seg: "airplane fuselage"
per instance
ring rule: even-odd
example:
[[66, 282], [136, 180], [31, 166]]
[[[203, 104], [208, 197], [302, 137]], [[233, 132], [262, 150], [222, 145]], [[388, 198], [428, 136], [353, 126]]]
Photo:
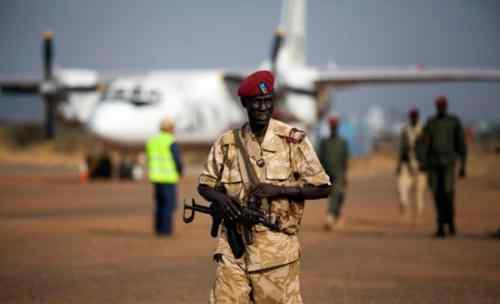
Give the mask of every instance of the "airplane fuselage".
[[190, 71], [170, 71], [168, 72], [155, 72], [140, 77], [126, 78], [115, 80], [97, 103], [87, 125], [88, 129], [101, 140], [124, 146], [143, 146], [146, 140], [158, 132], [161, 121], [166, 118], [175, 122], [176, 136], [180, 142], [190, 142], [211, 141], [230, 127], [241, 124], [245, 120], [245, 115], [238, 101], [233, 98], [224, 83], [220, 73], [216, 72]]

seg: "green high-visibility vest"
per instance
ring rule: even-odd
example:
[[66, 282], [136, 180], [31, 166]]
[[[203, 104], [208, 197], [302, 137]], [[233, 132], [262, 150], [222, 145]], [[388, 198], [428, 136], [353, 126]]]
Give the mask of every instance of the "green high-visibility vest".
[[179, 174], [178, 174], [174, 158], [171, 152], [171, 145], [174, 143], [175, 139], [173, 135], [165, 132], [160, 132], [159, 134], [148, 140], [146, 147], [148, 161], [149, 177], [150, 181], [156, 183], [177, 183], [179, 179]]

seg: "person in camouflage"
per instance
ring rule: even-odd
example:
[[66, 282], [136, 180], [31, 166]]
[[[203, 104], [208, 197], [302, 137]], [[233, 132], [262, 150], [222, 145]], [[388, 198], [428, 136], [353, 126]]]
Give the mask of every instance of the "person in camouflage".
[[437, 114], [433, 117], [429, 119], [424, 128], [423, 138], [424, 148], [421, 156], [424, 165], [423, 169], [427, 171], [428, 181], [433, 194], [434, 199], [437, 212], [437, 230], [434, 237], [445, 238], [445, 226], [447, 226], [449, 234], [453, 236], [456, 234], [454, 201], [455, 191], [455, 179], [456, 161], [459, 160], [459, 177], [463, 179], [466, 175], [466, 168], [467, 150], [464, 133], [460, 120], [455, 116], [447, 113], [447, 100], [445, 96], [441, 96], [436, 99], [436, 104]]
[[335, 185], [335, 190], [329, 197], [329, 206], [324, 227], [326, 230], [330, 230], [334, 227], [341, 229], [344, 223], [341, 211], [345, 197], [345, 190], [347, 186], [347, 174], [349, 155], [349, 147], [347, 141], [338, 134], [338, 130], [339, 120], [338, 116], [333, 116], [329, 118], [330, 130], [330, 137], [325, 139], [320, 142], [319, 155], [320, 160], [327, 173], [332, 179]]
[[[256, 225], [252, 228], [253, 242], [247, 245], [245, 254], [239, 258], [235, 257], [229, 246], [225, 229], [222, 224], [214, 256], [216, 264], [215, 282], [210, 294], [210, 303], [302, 303], [299, 281], [299, 270], [300, 246], [298, 236], [306, 199], [314, 199], [327, 197], [331, 189], [331, 184], [304, 132], [271, 118], [274, 105], [274, 78], [271, 72], [261, 71], [249, 75], [241, 84], [238, 93], [248, 115], [248, 122], [239, 129], [227, 132], [217, 139], [211, 148], [204, 169], [199, 178], [198, 191], [202, 197], [213, 203], [224, 219], [237, 220], [240, 215], [238, 205], [246, 203], [251, 195], [261, 202], [260, 209], [281, 225], [279, 231], [273, 231], [262, 225]], [[238, 135], [247, 152], [248, 159], [244, 159], [237, 143]], [[254, 172], [259, 184], [253, 183], [247, 168]]]
[[[419, 119], [419, 114], [418, 109], [412, 108], [408, 114], [409, 123], [403, 128], [401, 135], [399, 157], [398, 163], [396, 169], [396, 173], [398, 180], [398, 189], [400, 201], [400, 210], [402, 215], [405, 220], [413, 219], [414, 225], [418, 222], [422, 216], [424, 205], [424, 198], [427, 184], [425, 172], [420, 171], [419, 161], [417, 157], [417, 151], [421, 148], [422, 144], [421, 136], [423, 127]], [[415, 202], [415, 211], [412, 215], [411, 201]]]

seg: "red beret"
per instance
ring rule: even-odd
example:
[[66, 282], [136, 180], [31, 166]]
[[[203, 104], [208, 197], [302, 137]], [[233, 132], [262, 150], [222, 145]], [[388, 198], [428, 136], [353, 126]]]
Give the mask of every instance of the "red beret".
[[438, 107], [446, 107], [447, 105], [447, 98], [444, 96], [439, 96], [436, 98], [435, 105]]
[[409, 110], [408, 114], [410, 117], [414, 117], [419, 115], [419, 112], [417, 108], [416, 107], [413, 107]]
[[340, 119], [338, 118], [340, 117], [333, 115], [335, 116], [330, 116], [328, 120], [330, 125], [330, 126], [334, 126], [338, 125]]
[[269, 71], [257, 71], [246, 77], [241, 83], [238, 90], [238, 96], [243, 97], [249, 97], [261, 95], [266, 95], [272, 93], [274, 89], [274, 78], [273, 74]]

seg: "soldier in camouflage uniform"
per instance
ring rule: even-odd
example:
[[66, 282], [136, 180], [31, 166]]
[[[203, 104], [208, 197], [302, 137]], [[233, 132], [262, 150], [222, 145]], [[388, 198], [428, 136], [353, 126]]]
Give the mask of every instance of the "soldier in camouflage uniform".
[[[210, 303], [302, 303], [299, 285], [299, 269], [300, 247], [298, 234], [304, 209], [304, 200], [327, 197], [331, 189], [329, 180], [304, 132], [271, 118], [274, 102], [273, 90], [274, 78], [269, 71], [259, 71], [249, 76], [241, 83], [238, 93], [247, 112], [249, 121], [234, 133], [233, 131], [223, 134], [211, 147], [205, 167], [199, 178], [198, 192], [206, 199], [212, 202], [225, 218], [237, 220], [239, 215], [237, 204], [245, 204], [251, 194], [261, 201], [261, 210], [280, 223], [280, 231], [272, 231], [260, 224], [253, 227], [253, 243], [247, 245], [245, 254], [239, 259], [235, 258], [229, 246], [225, 230], [222, 225], [214, 258], [217, 264], [215, 280], [210, 296]], [[246, 164], [236, 142], [235, 136], [239, 136], [248, 153], [249, 159]], [[257, 185], [252, 183], [246, 165], [251, 165], [259, 181]], [[219, 190], [218, 184], [221, 184], [223, 189]]]
[[396, 174], [398, 178], [398, 189], [400, 200], [400, 210], [405, 220], [411, 219], [411, 201], [415, 202], [416, 212], [413, 213], [414, 225], [419, 221], [422, 215], [424, 206], [424, 198], [427, 184], [425, 172], [420, 170], [419, 162], [417, 156], [417, 151], [421, 148], [422, 144], [421, 136], [423, 127], [419, 119], [419, 113], [416, 108], [412, 108], [408, 113], [409, 123], [403, 129], [401, 135], [399, 157], [398, 163], [396, 169]]
[[449, 234], [453, 236], [456, 234], [456, 230], [454, 218], [455, 212], [454, 206], [456, 161], [459, 160], [459, 177], [463, 179], [466, 175], [466, 163], [467, 151], [463, 129], [459, 119], [455, 116], [447, 113], [447, 99], [443, 96], [439, 96], [436, 100], [437, 115], [428, 120], [424, 129], [424, 147], [422, 157], [424, 161], [430, 187], [433, 193], [437, 214], [437, 229], [435, 236], [439, 238], [445, 237], [445, 226], [447, 226]]
[[342, 206], [345, 199], [345, 190], [347, 186], [347, 174], [349, 155], [349, 147], [347, 141], [338, 134], [339, 116], [333, 116], [329, 118], [330, 130], [330, 137], [322, 140], [320, 143], [319, 156], [321, 162], [327, 173], [332, 179], [335, 185], [335, 191], [329, 196], [329, 205], [324, 228], [329, 231], [333, 228], [342, 228], [344, 223], [341, 211], [342, 211]]

